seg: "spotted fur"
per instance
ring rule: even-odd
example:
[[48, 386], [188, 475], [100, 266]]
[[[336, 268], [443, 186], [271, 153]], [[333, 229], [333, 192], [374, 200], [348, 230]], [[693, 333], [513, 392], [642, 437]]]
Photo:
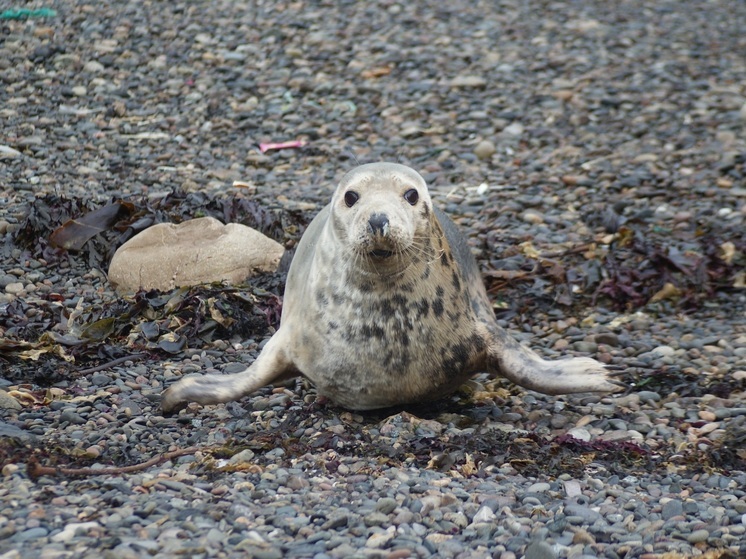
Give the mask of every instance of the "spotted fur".
[[[319, 393], [350, 409], [368, 409], [421, 401], [446, 395], [479, 370], [506, 377], [527, 388], [552, 394], [587, 391], [610, 391], [616, 388], [601, 364], [587, 358], [548, 362], [514, 340], [497, 325], [475, 261], [466, 242], [451, 220], [433, 205], [423, 178], [413, 170], [397, 164], [370, 164], [355, 169], [343, 178], [329, 205], [312, 222], [301, 240], [288, 275], [281, 326], [249, 369], [232, 375], [211, 375], [184, 378], [163, 393], [163, 411], [174, 411], [190, 401], [208, 404], [238, 399], [269, 383], [301, 374], [313, 381]], [[403, 194], [414, 187], [420, 196], [413, 206]], [[344, 199], [350, 189], [358, 195]]]

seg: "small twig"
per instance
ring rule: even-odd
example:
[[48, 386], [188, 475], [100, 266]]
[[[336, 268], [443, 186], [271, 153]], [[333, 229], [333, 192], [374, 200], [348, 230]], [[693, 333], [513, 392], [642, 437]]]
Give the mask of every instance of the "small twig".
[[35, 456], [30, 457], [27, 463], [27, 474], [33, 481], [44, 475], [53, 476], [57, 475], [76, 476], [118, 475], [137, 472], [181, 456], [193, 454], [199, 450], [204, 450], [199, 447], [190, 447], [162, 454], [141, 463], [128, 466], [118, 467], [96, 468], [74, 468], [42, 466]]
[[77, 374], [85, 375], [89, 374], [110, 368], [121, 364], [129, 360], [136, 360], [141, 359], [148, 356], [144, 353], [140, 353], [142, 354], [137, 354], [121, 357], [113, 360], [87, 369], [79, 370]]
[[564, 250], [541, 254], [540, 255], [541, 258], [548, 259], [561, 258], [572, 254], [576, 254], [585, 252], [591, 249], [591, 243], [584, 243]]

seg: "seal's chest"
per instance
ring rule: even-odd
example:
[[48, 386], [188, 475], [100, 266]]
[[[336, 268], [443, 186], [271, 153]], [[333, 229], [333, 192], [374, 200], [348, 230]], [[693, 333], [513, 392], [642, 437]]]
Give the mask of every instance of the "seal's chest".
[[391, 384], [409, 376], [428, 376], [433, 383], [447, 375], [446, 367], [454, 365], [447, 359], [453, 343], [464, 334], [469, 335], [475, 320], [469, 315], [471, 308], [459, 299], [449, 299], [443, 289], [436, 287], [429, 293], [423, 290], [413, 294], [400, 289], [379, 290], [351, 289], [349, 285], [333, 285], [332, 289], [314, 298], [316, 315], [314, 336], [318, 351], [312, 351], [314, 363], [307, 363], [305, 373], [318, 384], [341, 377], [354, 377], [357, 383]]
[[424, 296], [408, 297], [396, 292], [376, 295], [356, 292], [318, 307], [313, 347], [304, 352], [305, 361], [300, 368], [313, 381], [320, 393], [347, 407], [362, 409], [412, 402], [454, 389], [473, 372], [473, 355], [480, 342], [474, 328], [477, 321], [469, 315], [470, 308], [455, 313], [453, 304]]
[[344, 327], [337, 334], [337, 343], [352, 344], [360, 354], [368, 354], [363, 358], [366, 363], [374, 362], [380, 369], [401, 373], [413, 366], [417, 366], [435, 345], [435, 333], [433, 321], [416, 302], [399, 295], [394, 295], [387, 297], [363, 297], [349, 302], [345, 309], [341, 309], [344, 320]]

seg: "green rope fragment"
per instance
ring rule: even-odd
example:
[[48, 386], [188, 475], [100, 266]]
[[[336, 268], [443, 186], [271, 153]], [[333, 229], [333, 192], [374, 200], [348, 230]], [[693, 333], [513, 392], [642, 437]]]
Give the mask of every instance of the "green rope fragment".
[[15, 9], [8, 9], [0, 13], [0, 19], [20, 19], [31, 18], [56, 17], [56, 10], [49, 8], [31, 9], [21, 8]]

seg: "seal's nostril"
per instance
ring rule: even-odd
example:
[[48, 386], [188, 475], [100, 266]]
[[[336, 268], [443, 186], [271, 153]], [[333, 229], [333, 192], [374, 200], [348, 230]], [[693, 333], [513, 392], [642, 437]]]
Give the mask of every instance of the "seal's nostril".
[[368, 222], [371, 230], [374, 234], [379, 234], [384, 236], [387, 234], [389, 221], [386, 214], [376, 213], [371, 215]]

